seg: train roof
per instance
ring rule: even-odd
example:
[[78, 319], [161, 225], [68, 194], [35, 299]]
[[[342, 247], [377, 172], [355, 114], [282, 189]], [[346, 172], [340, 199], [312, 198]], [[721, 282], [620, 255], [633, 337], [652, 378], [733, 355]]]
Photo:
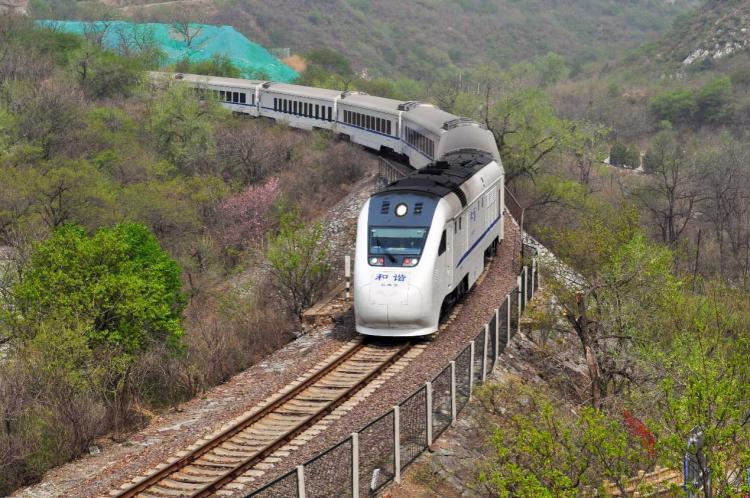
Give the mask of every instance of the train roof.
[[466, 195], [461, 188], [471, 177], [488, 164], [494, 161], [493, 155], [485, 151], [471, 150], [462, 150], [448, 153], [442, 160], [416, 171], [412, 174], [391, 183], [374, 197], [395, 192], [406, 192], [415, 193], [442, 198], [453, 192], [459, 199], [463, 207], [467, 205]]
[[252, 89], [265, 82], [260, 80], [251, 80], [235, 78], [230, 78], [181, 73], [171, 74], [173, 73], [151, 72], [151, 76], [157, 79], [164, 79], [187, 82], [197, 84], [202, 84], [240, 88]]
[[268, 82], [263, 85], [265, 89], [271, 92], [276, 92], [288, 95], [293, 95], [301, 97], [328, 99], [332, 100], [341, 95], [341, 91], [296, 85], [284, 83]]
[[435, 133], [440, 133], [440, 131], [446, 123], [456, 120], [457, 116], [442, 110], [430, 104], [417, 104], [408, 110], [405, 114], [406, 119], [422, 127]]
[[339, 103], [354, 105], [358, 107], [365, 108], [376, 111], [391, 112], [396, 113], [400, 111], [399, 107], [404, 104], [404, 101], [381, 97], [373, 96], [364, 93], [356, 92], [344, 92]]

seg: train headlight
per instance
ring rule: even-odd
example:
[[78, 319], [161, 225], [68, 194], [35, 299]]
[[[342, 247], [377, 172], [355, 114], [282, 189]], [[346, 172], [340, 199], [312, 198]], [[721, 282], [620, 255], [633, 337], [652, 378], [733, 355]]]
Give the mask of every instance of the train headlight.
[[400, 217], [402, 217], [406, 215], [408, 210], [408, 208], [406, 204], [402, 203], [398, 205], [397, 205], [395, 209], [395, 214]]
[[371, 257], [369, 260], [370, 265], [375, 266], [383, 266], [384, 264], [384, 258], [382, 257]]
[[402, 266], [407, 267], [413, 267], [417, 265], [419, 260], [418, 258], [404, 258], [402, 265]]

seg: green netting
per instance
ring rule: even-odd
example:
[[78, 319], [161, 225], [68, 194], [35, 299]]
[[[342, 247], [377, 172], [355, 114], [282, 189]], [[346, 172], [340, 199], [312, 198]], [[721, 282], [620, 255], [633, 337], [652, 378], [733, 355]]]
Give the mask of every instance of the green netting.
[[[215, 55], [225, 56], [242, 71], [244, 77], [249, 78], [262, 77], [277, 81], [290, 82], [298, 78], [298, 73], [283, 63], [261, 46], [251, 41], [231, 27], [196, 24], [191, 26], [192, 33], [200, 31], [188, 47], [184, 37], [176, 32], [170, 24], [154, 23], [143, 24], [115, 21], [105, 30], [104, 43], [110, 48], [117, 48], [123, 39], [131, 39], [130, 33], [150, 32], [166, 56], [166, 64], [174, 64], [187, 57], [192, 63], [210, 59]], [[100, 29], [104, 23], [90, 23], [75, 21], [58, 21], [46, 20], [37, 22], [41, 25], [77, 34], [84, 34], [87, 28]]]

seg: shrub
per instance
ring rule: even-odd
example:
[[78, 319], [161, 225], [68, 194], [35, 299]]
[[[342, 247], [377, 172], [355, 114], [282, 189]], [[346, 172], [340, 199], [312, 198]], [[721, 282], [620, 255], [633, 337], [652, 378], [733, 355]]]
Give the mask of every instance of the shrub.
[[271, 268], [271, 272], [277, 287], [289, 304], [290, 309], [298, 316], [313, 303], [327, 283], [331, 269], [327, 261], [327, 251], [324, 243], [321, 223], [305, 224], [295, 212], [288, 212], [281, 215], [279, 233], [270, 239], [267, 255]]
[[124, 223], [111, 228], [103, 228], [90, 238], [81, 227], [70, 225], [58, 229], [50, 239], [37, 245], [22, 272], [23, 278], [12, 289], [13, 300], [18, 312], [15, 322], [26, 337], [34, 337], [36, 326], [53, 317], [62, 323], [85, 325], [88, 345], [93, 348], [101, 346], [113, 347], [125, 356], [144, 352], [154, 343], [164, 342], [177, 346], [182, 335], [181, 314], [185, 301], [181, 292], [180, 267], [160, 248], [156, 239], [142, 224]]

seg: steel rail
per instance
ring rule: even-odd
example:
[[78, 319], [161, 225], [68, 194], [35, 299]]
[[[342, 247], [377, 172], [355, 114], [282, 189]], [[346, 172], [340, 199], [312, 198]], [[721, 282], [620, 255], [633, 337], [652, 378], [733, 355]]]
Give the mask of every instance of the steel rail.
[[335, 359], [294, 388], [274, 399], [268, 404], [222, 432], [214, 438], [204, 443], [194, 450], [163, 468], [134, 484], [116, 495], [116, 498], [132, 498], [183, 468], [191, 464], [202, 456], [208, 453], [269, 414], [297, 396], [301, 392], [310, 387], [332, 371], [348, 360], [366, 346], [360, 341], [340, 356]]
[[263, 450], [235, 467], [228, 472], [189, 496], [193, 498], [202, 498], [210, 496], [220, 489], [234, 480], [292, 439], [316, 423], [369, 384], [382, 372], [406, 354], [412, 347], [412, 343], [405, 343], [386, 361], [372, 368], [366, 376], [337, 397], [328, 405], [310, 418], [299, 423], [285, 434], [272, 442]]

